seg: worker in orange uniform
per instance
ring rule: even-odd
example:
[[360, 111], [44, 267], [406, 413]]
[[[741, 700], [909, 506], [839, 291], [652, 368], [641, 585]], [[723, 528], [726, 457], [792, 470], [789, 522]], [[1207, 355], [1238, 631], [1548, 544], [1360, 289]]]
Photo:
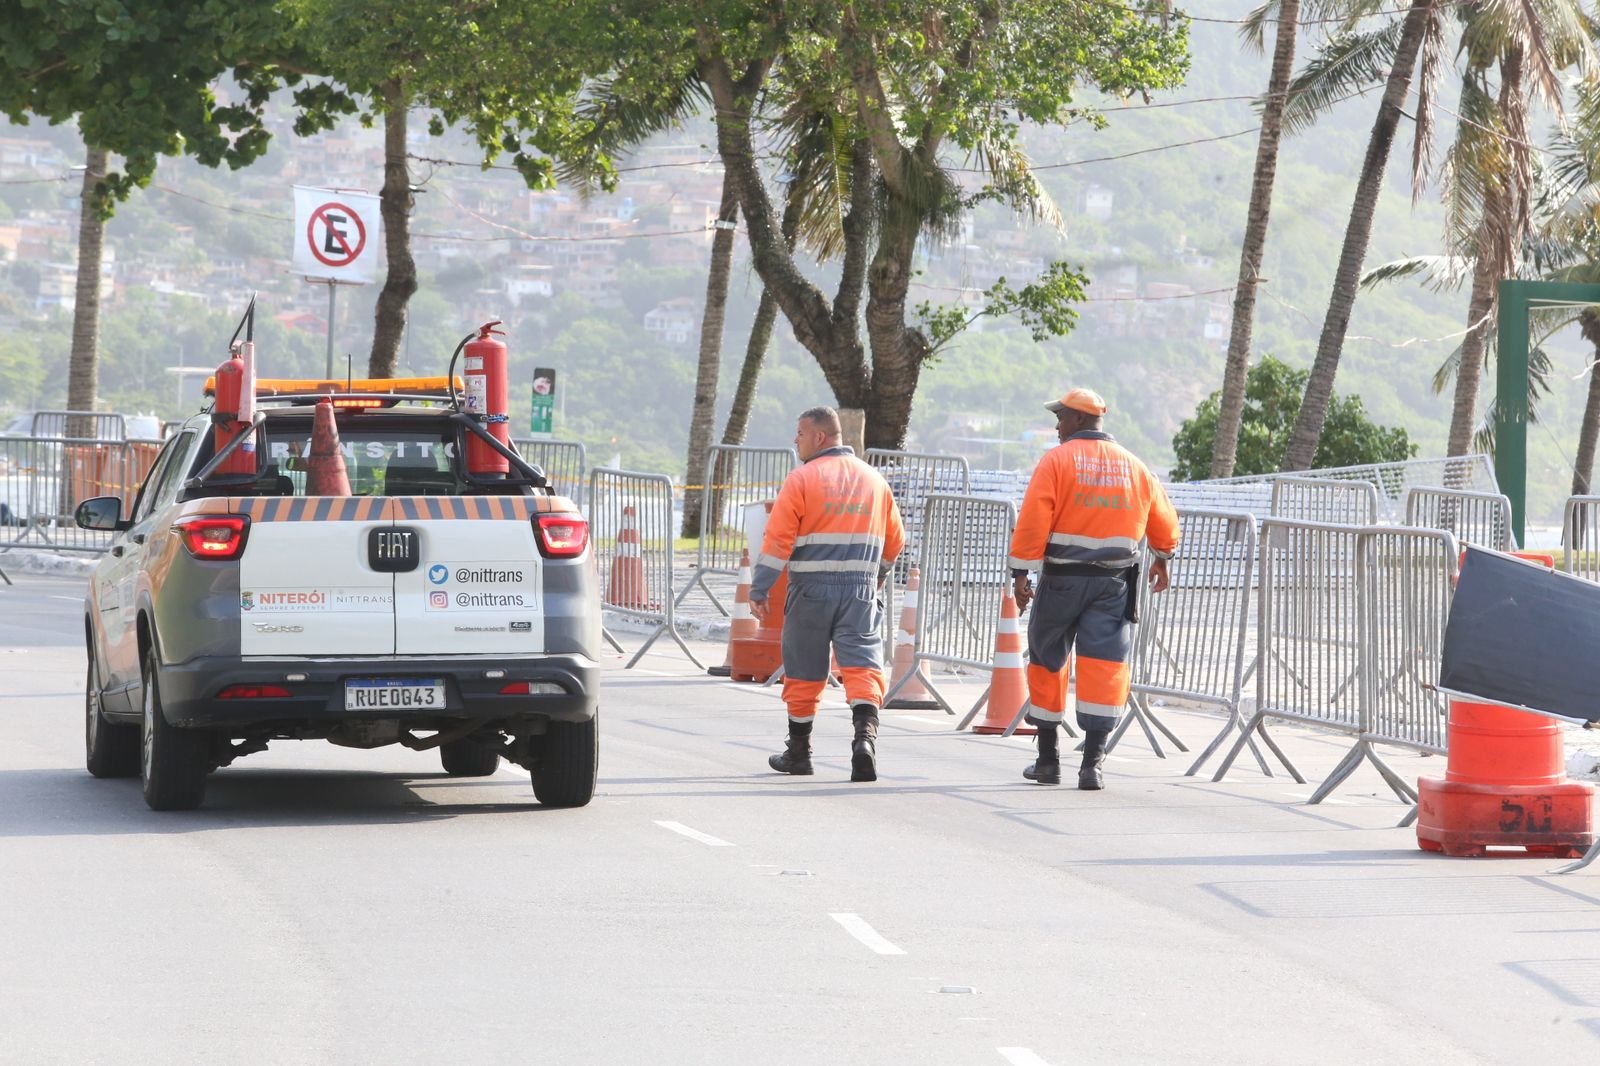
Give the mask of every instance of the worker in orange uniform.
[[833, 657], [840, 667], [854, 721], [851, 781], [876, 781], [876, 738], [885, 686], [879, 630], [883, 610], [877, 592], [904, 543], [904, 525], [888, 486], [880, 475], [842, 443], [838, 413], [829, 407], [816, 407], [800, 415], [794, 444], [802, 463], [784, 482], [768, 518], [763, 545], [753, 570], [749, 599], [752, 612], [759, 621], [767, 617], [769, 592], [785, 566], [789, 573], [782, 643], [784, 677], [783, 696], [788, 710], [788, 740], [784, 752], [769, 757], [769, 765], [780, 773], [812, 775], [810, 736]]
[[[1179, 544], [1178, 518], [1162, 487], [1145, 465], [1101, 429], [1107, 403], [1089, 388], [1075, 388], [1046, 408], [1056, 414], [1059, 444], [1040, 461], [1026, 491], [1011, 544], [1009, 559], [1019, 611], [1038, 598], [1028, 627], [1030, 720], [1038, 727], [1038, 758], [1023, 774], [1040, 785], [1060, 783], [1058, 727], [1064, 716], [1068, 680], [1067, 659], [1076, 643], [1077, 723], [1085, 731], [1079, 789], [1102, 790], [1104, 748], [1129, 696], [1129, 662], [1136, 611], [1140, 542], [1147, 539], [1153, 557], [1149, 578], [1153, 593], [1165, 590], [1169, 580], [1167, 563]], [[1036, 598], [1029, 572], [1043, 569]]]

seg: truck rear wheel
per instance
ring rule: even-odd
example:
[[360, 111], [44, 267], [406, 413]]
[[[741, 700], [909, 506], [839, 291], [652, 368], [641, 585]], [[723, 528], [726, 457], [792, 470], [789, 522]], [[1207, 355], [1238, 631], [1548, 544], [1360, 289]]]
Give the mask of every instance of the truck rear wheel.
[[551, 722], [547, 732], [538, 740], [539, 758], [531, 776], [535, 796], [542, 805], [552, 807], [580, 807], [588, 804], [593, 797], [597, 776], [598, 754], [598, 710], [594, 717], [585, 722]]
[[499, 766], [499, 754], [493, 747], [477, 739], [470, 737], [440, 745], [439, 749], [442, 768], [448, 775], [456, 777], [480, 777], [492, 775]]
[[211, 735], [208, 731], [177, 728], [166, 721], [161, 707], [155, 652], [147, 652], [144, 667], [144, 698], [141, 755], [141, 774], [145, 801], [152, 810], [185, 810], [197, 808], [204, 799], [206, 780], [211, 768]]

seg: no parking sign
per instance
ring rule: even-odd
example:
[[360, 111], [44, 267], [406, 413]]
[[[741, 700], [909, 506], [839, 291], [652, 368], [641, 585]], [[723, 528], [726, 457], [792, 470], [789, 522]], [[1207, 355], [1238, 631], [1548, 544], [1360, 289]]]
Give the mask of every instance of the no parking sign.
[[372, 194], [296, 186], [294, 190], [295, 212], [293, 271], [306, 277], [346, 283], [363, 284], [373, 281], [380, 230], [379, 198]]

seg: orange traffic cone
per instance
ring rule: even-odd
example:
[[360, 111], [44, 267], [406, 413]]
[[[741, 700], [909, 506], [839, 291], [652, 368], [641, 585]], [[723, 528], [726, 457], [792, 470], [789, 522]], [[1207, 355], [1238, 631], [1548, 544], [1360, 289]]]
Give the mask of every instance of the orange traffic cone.
[[647, 610], [649, 596], [642, 555], [642, 546], [636, 522], [636, 512], [634, 506], [624, 506], [621, 526], [618, 532], [615, 555], [612, 565], [606, 602], [612, 606]]
[[719, 667], [709, 667], [707, 673], [713, 676], [728, 677], [732, 674], [734, 642], [754, 636], [758, 628], [749, 604], [749, 595], [751, 579], [751, 567], [748, 548], [741, 551], [741, 559], [733, 605], [730, 617], [731, 623], [724, 663]]
[[351, 496], [352, 492], [348, 478], [331, 399], [324, 398], [315, 406], [311, 447], [307, 465], [308, 470], [306, 496]]
[[936, 708], [940, 706], [931, 696], [916, 670], [915, 646], [919, 608], [920, 569], [913, 565], [909, 571], [907, 586], [904, 593], [898, 629], [895, 636], [892, 675], [888, 689], [893, 690], [905, 680], [894, 698], [886, 703], [884, 707], [893, 709]]
[[[979, 734], [1002, 734], [1011, 724], [1017, 713], [1028, 702], [1028, 689], [1022, 654], [1023, 649], [1016, 601], [1008, 587], [1003, 596], [997, 628], [995, 652], [985, 716], [972, 730]], [[1023, 724], [1016, 729], [1014, 735], [1034, 735], [1037, 731], [1034, 727]]]

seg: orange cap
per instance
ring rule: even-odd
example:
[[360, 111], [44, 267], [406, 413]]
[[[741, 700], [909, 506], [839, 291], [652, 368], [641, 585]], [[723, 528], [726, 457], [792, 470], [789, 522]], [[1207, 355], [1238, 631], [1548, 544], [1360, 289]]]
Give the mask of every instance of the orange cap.
[[1087, 388], [1080, 387], [1069, 390], [1060, 400], [1045, 405], [1047, 409], [1058, 414], [1065, 408], [1096, 416], [1103, 416], [1108, 409], [1105, 400], [1097, 393]]

